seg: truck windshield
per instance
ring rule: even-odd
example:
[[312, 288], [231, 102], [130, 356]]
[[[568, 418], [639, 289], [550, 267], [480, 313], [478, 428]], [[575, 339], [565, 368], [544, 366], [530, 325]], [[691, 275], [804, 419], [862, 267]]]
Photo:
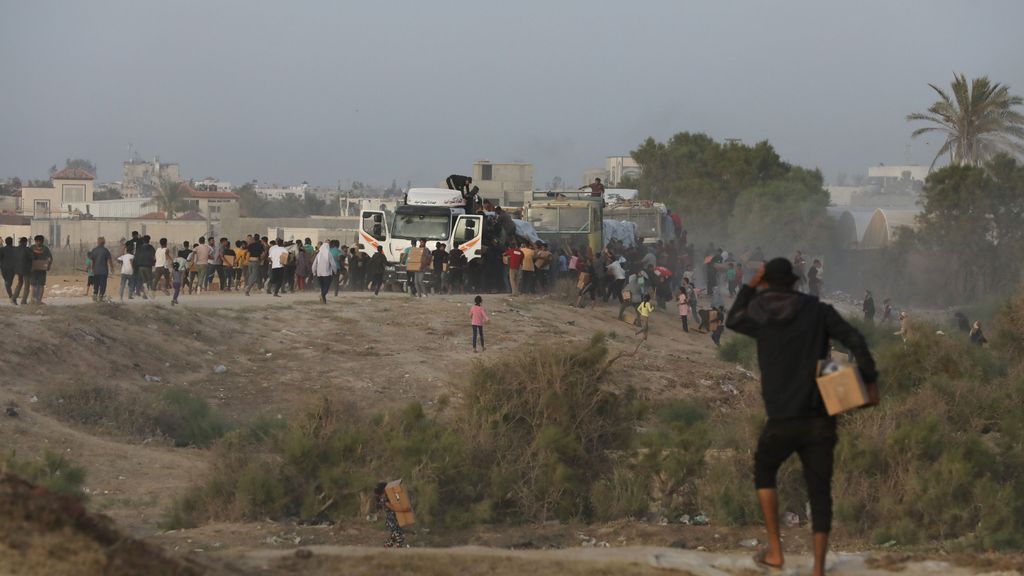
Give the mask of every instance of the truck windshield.
[[590, 217], [588, 208], [546, 207], [534, 207], [528, 209], [528, 220], [538, 232], [586, 233], [590, 232]]
[[448, 238], [451, 223], [450, 216], [437, 214], [407, 213], [398, 213], [395, 217], [393, 229], [393, 236], [397, 238], [416, 240], [422, 238], [429, 240], [444, 240]]

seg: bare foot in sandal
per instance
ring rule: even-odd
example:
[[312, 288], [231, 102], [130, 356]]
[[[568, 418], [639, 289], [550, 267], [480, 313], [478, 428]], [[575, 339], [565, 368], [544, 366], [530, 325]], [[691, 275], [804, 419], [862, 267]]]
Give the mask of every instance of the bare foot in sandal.
[[784, 565], [784, 558], [780, 556], [776, 557], [769, 557], [769, 549], [763, 549], [753, 556], [753, 559], [756, 565], [765, 567], [774, 570], [782, 569]]

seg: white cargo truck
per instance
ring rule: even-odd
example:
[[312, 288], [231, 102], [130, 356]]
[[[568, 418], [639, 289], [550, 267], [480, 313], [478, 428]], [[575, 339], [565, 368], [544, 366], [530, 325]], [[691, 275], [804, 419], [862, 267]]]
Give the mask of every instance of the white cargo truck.
[[366, 253], [373, 255], [379, 246], [383, 246], [385, 255], [389, 263], [396, 264], [400, 262], [406, 248], [421, 239], [426, 239], [428, 248], [433, 250], [436, 242], [444, 243], [449, 250], [460, 249], [470, 262], [481, 255], [484, 227], [484, 216], [467, 214], [459, 191], [437, 188], [411, 188], [406, 195], [405, 202], [395, 208], [394, 214], [379, 210], [361, 210], [359, 241]]

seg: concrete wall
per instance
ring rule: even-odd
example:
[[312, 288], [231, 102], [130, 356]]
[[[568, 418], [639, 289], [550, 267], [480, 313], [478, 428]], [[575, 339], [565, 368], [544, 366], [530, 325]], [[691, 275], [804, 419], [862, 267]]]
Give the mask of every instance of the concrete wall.
[[8, 237], [14, 238], [16, 243], [17, 239], [21, 237], [30, 237], [31, 233], [31, 225], [12, 225], [0, 224], [0, 239]]
[[[474, 185], [480, 187], [480, 197], [494, 201], [500, 205], [521, 205], [524, 192], [528, 191], [533, 189], [534, 168], [532, 164], [522, 163], [494, 163], [481, 161], [474, 163], [472, 176]], [[484, 166], [490, 166], [490, 179], [484, 179]]]
[[143, 220], [136, 218], [102, 219], [34, 219], [30, 226], [18, 231], [12, 229], [9, 235], [27, 236], [42, 234], [47, 238], [47, 243], [65, 245], [69, 235], [72, 246], [92, 245], [98, 236], [104, 236], [112, 244], [123, 238], [130, 238], [132, 230], [149, 235], [155, 240], [165, 237], [173, 244], [179, 244], [186, 240], [193, 242], [202, 236], [226, 237], [233, 241], [257, 232], [264, 236], [270, 228], [296, 229], [316, 231], [316, 236], [321, 239], [328, 238], [351, 242], [357, 237], [359, 218], [316, 217], [306, 218], [239, 218], [238, 213], [238, 202], [222, 204], [221, 220], [212, 222], [187, 220]]
[[145, 206], [151, 199], [143, 198], [130, 198], [125, 199], [70, 203], [68, 206], [71, 212], [78, 212], [82, 214], [90, 214], [98, 218], [135, 218], [158, 209], [155, 205]]
[[[238, 218], [237, 223], [229, 222], [226, 218], [222, 223], [227, 236], [234, 239], [243, 238], [248, 234], [254, 234], [258, 232], [262, 235], [272, 236], [269, 231], [279, 229], [290, 234], [302, 234], [301, 238], [336, 239], [350, 243], [356, 239], [360, 220], [355, 218], [312, 217], [314, 218]], [[294, 231], [310, 231], [297, 233]]]
[[148, 234], [155, 240], [165, 237], [171, 242], [177, 244], [185, 240], [194, 241], [200, 237], [208, 234], [207, 223], [202, 221], [160, 221], [128, 219], [108, 220], [78, 220], [55, 219], [51, 220], [34, 220], [31, 225], [31, 235], [41, 234], [45, 236], [50, 244], [65, 246], [70, 235], [71, 246], [92, 245], [98, 236], [104, 236], [111, 245], [123, 239], [131, 238], [131, 231], [138, 231], [142, 235]]

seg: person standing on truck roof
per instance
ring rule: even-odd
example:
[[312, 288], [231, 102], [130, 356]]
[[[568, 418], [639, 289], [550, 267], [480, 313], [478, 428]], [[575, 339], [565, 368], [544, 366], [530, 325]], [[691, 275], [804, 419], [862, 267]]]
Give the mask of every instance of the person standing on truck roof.
[[453, 174], [446, 179], [446, 184], [450, 190], [457, 190], [461, 192], [464, 198], [470, 191], [470, 186], [473, 181], [471, 177]]
[[602, 197], [605, 191], [605, 187], [600, 178], [595, 178], [594, 182], [590, 184], [580, 187], [579, 190], [583, 190], [590, 187], [592, 197]]

